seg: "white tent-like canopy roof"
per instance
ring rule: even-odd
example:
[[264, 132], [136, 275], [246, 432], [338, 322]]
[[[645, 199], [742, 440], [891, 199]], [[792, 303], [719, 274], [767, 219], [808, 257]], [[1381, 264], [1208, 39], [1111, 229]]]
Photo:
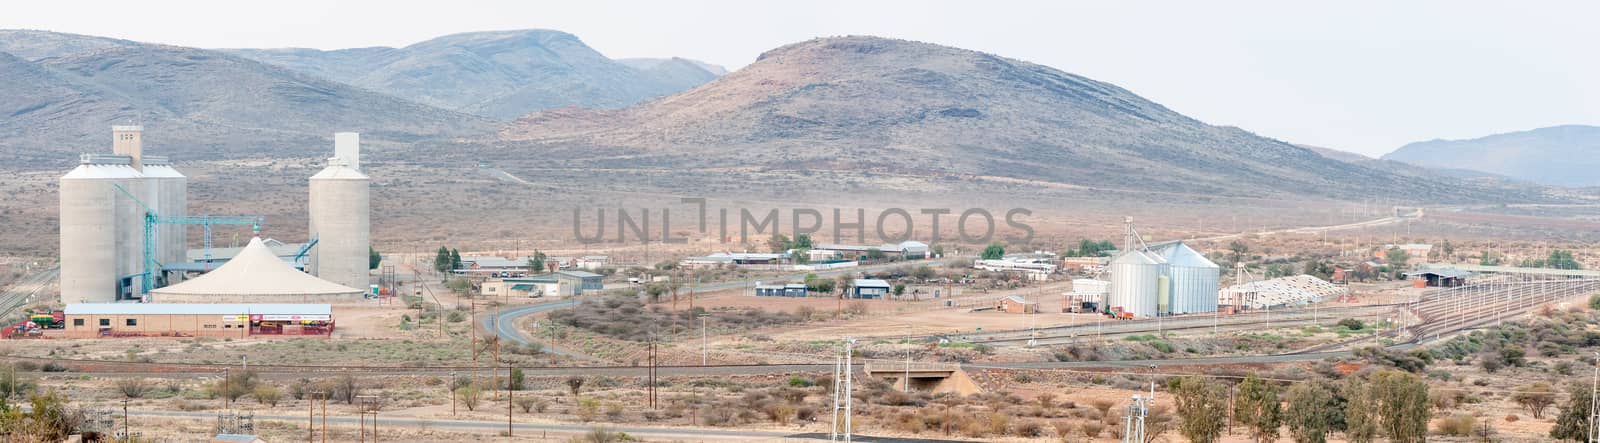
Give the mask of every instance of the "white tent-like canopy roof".
[[259, 237], [255, 237], [229, 261], [211, 272], [181, 283], [151, 291], [155, 295], [210, 296], [319, 295], [357, 295], [365, 291], [323, 280], [295, 269], [277, 256]]

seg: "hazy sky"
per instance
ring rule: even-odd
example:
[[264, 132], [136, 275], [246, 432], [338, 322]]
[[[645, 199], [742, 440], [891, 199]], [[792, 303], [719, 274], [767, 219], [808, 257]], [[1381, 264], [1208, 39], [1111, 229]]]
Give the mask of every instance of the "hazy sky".
[[200, 47], [309, 47], [327, 49], [368, 46], [401, 46], [452, 32], [543, 27], [571, 32], [609, 57], [683, 56], [736, 68], [751, 62], [764, 50], [818, 36], [861, 34], [918, 40], [994, 53], [1050, 66], [1119, 85], [1183, 113], [1211, 123], [1237, 126], [1281, 140], [1381, 155], [1407, 142], [1437, 138], [1463, 138], [1561, 124], [1600, 124], [1600, 2], [1336, 1], [1323, 2], [1247, 1], [962, 2], [816, 1], [458, 1], [433, 3], [380, 1], [279, 0], [264, 2], [174, 1], [142, 2], [52, 1], [9, 1], [0, 14], [0, 28], [41, 29]]

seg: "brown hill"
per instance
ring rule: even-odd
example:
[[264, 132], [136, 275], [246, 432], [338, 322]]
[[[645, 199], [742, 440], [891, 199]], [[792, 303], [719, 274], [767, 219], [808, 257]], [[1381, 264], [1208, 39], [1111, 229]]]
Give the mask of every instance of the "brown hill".
[[1437, 199], [1488, 199], [1539, 194], [1537, 190], [1466, 186], [1447, 178], [1382, 170], [1326, 158], [1310, 150], [1230, 127], [1210, 126], [1113, 85], [1035, 64], [957, 48], [872, 37], [843, 37], [811, 40], [771, 50], [745, 68], [685, 92], [613, 111], [552, 110], [525, 117], [500, 131], [501, 141], [533, 151], [546, 150], [581, 156], [569, 161], [596, 167], [756, 167], [805, 170], [870, 170], [922, 175], [988, 176], [1124, 189], [1165, 190], [1226, 195], [1377, 195]]

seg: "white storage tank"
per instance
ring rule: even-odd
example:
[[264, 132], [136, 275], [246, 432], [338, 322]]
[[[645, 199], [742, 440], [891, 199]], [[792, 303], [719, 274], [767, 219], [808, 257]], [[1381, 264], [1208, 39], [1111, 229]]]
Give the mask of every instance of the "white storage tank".
[[1137, 317], [1150, 317], [1156, 315], [1158, 286], [1162, 271], [1160, 261], [1145, 251], [1134, 250], [1123, 252], [1110, 262], [1111, 278], [1110, 294], [1107, 300], [1107, 308], [1118, 308]]
[[[141, 179], [141, 174], [129, 165], [129, 157], [84, 154], [80, 160], [80, 165], [60, 179], [60, 285], [62, 302], [70, 303], [116, 302], [122, 277], [129, 275], [134, 268], [119, 262], [126, 259], [126, 243], [122, 240], [129, 235], [142, 236], [142, 216], [127, 207], [138, 207], [112, 185], [127, 185]], [[131, 212], [138, 218], [139, 231], [128, 232], [129, 224], [124, 218]]]
[[[310, 179], [309, 234], [319, 242], [308, 256], [308, 268], [315, 275], [329, 281], [353, 288], [366, 288], [370, 285], [369, 258], [370, 236], [370, 178], [350, 165], [350, 161], [343, 157], [329, 158], [328, 166]], [[347, 146], [336, 146], [336, 153], [351, 154], [357, 150]], [[348, 143], [354, 137], [338, 137], [337, 143]]]

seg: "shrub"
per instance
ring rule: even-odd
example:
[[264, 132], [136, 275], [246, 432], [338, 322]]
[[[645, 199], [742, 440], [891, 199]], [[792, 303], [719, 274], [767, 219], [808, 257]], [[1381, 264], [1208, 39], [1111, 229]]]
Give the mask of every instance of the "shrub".
[[117, 390], [127, 398], [135, 399], [141, 398], [149, 391], [150, 386], [145, 379], [138, 377], [131, 377], [116, 381]]
[[591, 398], [580, 398], [578, 402], [577, 414], [582, 421], [592, 421], [599, 415], [600, 404], [599, 400]]
[[1083, 422], [1080, 429], [1085, 436], [1091, 438], [1098, 438], [1105, 428], [1106, 424], [1096, 421]]
[[1475, 419], [1469, 415], [1458, 415], [1440, 420], [1436, 425], [1436, 432], [1442, 435], [1463, 437], [1470, 436], [1475, 424]]
[[515, 400], [516, 406], [520, 408], [524, 413], [528, 413], [532, 411], [534, 407], [538, 404], [539, 400], [535, 398], [527, 397], [520, 397]]
[[1045, 433], [1045, 429], [1043, 424], [1036, 420], [1024, 420], [1017, 423], [1014, 429], [1015, 435], [1026, 437], [1042, 437]]
[[471, 385], [457, 389], [456, 393], [459, 398], [461, 404], [472, 412], [480, 403], [482, 396], [481, 390], [476, 385]]
[[282, 393], [278, 388], [269, 384], [260, 384], [253, 390], [252, 395], [260, 404], [276, 407], [282, 398]]

